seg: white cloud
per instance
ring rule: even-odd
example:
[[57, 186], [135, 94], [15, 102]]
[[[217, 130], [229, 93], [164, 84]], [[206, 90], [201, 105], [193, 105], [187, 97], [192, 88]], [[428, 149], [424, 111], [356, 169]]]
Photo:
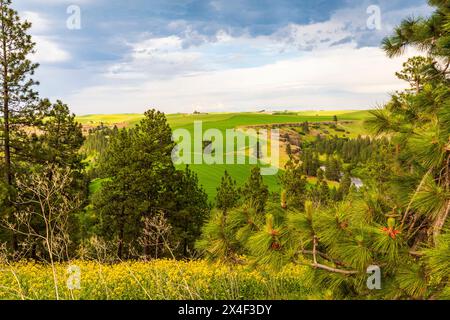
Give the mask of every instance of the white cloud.
[[[48, 5], [63, 5], [82, 4], [87, 4], [92, 3], [95, 1], [103, 1], [101, 0], [45, 0], [45, 4]], [[42, 5], [43, 0], [21, 0], [21, 5], [38, 4]]]
[[52, 26], [52, 22], [41, 14], [37, 12], [29, 11], [25, 11], [21, 13], [21, 18], [28, 21], [32, 23], [32, 28], [31, 30], [33, 34], [39, 34], [44, 33], [50, 30]]
[[[329, 47], [339, 42], [344, 41], [347, 39], [352, 38], [352, 32], [347, 29], [345, 22], [333, 19], [325, 22], [303, 25], [291, 24], [273, 34], [271, 37], [278, 42], [283, 43], [287, 47], [293, 47], [299, 50], [309, 50], [325, 48]], [[345, 42], [351, 42], [349, 40]]]
[[151, 38], [129, 45], [131, 52], [122, 62], [111, 65], [108, 69], [106, 74], [107, 78], [114, 79], [144, 79], [148, 80], [153, 79], [157, 79], [189, 74], [201, 70], [200, 61], [201, 54], [194, 50], [183, 49], [183, 40], [177, 36], [170, 36], [161, 38]]
[[83, 113], [120, 111], [125, 112], [140, 112], [149, 107], [157, 107], [166, 112], [191, 111], [197, 108], [210, 111], [251, 110], [278, 106], [285, 108], [372, 108], [388, 99], [388, 93], [404, 87], [403, 83], [395, 78], [394, 73], [400, 69], [404, 58], [389, 60], [379, 48], [362, 48], [358, 49], [353, 46], [304, 53], [301, 57], [252, 68], [243, 68], [201, 73], [189, 76], [183, 76], [162, 80], [147, 81], [138, 85], [125, 85], [121, 82], [84, 89], [69, 98], [69, 102]]
[[52, 39], [48, 37], [44, 36], [40, 36], [34, 35], [33, 39], [36, 43], [36, 54], [33, 55], [32, 59], [41, 63], [56, 63], [68, 61], [71, 58], [70, 53], [60, 48], [58, 44]]
[[56, 63], [68, 61], [70, 58], [70, 53], [61, 48], [56, 39], [49, 36], [48, 35], [53, 26], [53, 22], [41, 13], [30, 11], [24, 11], [20, 13], [22, 18], [32, 23], [32, 27], [30, 31], [33, 41], [36, 42], [36, 53], [32, 57], [33, 60], [42, 63]]

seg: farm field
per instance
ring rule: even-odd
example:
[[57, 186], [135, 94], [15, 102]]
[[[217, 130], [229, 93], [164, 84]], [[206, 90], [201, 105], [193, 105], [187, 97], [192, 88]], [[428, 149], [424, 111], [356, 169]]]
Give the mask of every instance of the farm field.
[[[241, 126], [258, 125], [284, 123], [299, 122], [307, 121], [311, 122], [332, 121], [334, 114], [338, 116], [340, 120], [352, 120], [354, 121], [366, 119], [369, 115], [368, 111], [305, 111], [294, 114], [290, 113], [273, 115], [264, 113], [228, 113], [190, 114], [170, 114], [166, 116], [173, 129], [182, 128], [188, 128], [193, 125], [194, 121], [203, 121], [206, 128], [213, 127], [219, 129], [235, 128]], [[100, 114], [96, 115], [86, 115], [77, 117], [77, 121], [85, 126], [97, 126], [101, 124], [110, 125], [114, 125], [121, 124], [129, 126], [137, 124], [144, 116], [141, 114]]]
[[[221, 113], [199, 114], [170, 114], [166, 116], [172, 129], [187, 129], [193, 136], [194, 122], [201, 121], [203, 130], [218, 129], [225, 135], [226, 129], [244, 129], [249, 126], [260, 126], [276, 124], [287, 124], [307, 122], [312, 123], [328, 122], [333, 121], [335, 114], [339, 121], [345, 121], [340, 125], [346, 132], [329, 132], [324, 128], [317, 129], [314, 134], [333, 134], [341, 137], [345, 135], [350, 138], [354, 138], [360, 135], [366, 135], [367, 131], [362, 122], [370, 116], [368, 111], [353, 111], [308, 111], [270, 114], [264, 113]], [[198, 176], [200, 183], [212, 201], [215, 196], [217, 187], [225, 170], [242, 186], [249, 177], [252, 165], [248, 164], [240, 165], [227, 164], [219, 165], [194, 164], [189, 166]], [[90, 128], [103, 124], [109, 126], [129, 127], [136, 125], [144, 116], [140, 114], [113, 114], [111, 115], [89, 115], [77, 117], [77, 121]], [[280, 192], [279, 175], [265, 176], [263, 181], [268, 185], [270, 192]], [[287, 160], [287, 155], [283, 153], [282, 147], [279, 174], [283, 171], [284, 164]], [[94, 192], [99, 189], [101, 181], [96, 180], [92, 184], [90, 189]], [[304, 139], [314, 139], [314, 135], [310, 135]], [[177, 166], [181, 169], [185, 166]], [[312, 177], [309, 181], [315, 181]]]

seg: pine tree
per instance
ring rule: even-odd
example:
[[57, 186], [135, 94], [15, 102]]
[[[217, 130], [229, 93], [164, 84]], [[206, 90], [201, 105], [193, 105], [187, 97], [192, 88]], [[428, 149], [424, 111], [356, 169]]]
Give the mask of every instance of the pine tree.
[[289, 208], [301, 210], [304, 208], [304, 204], [306, 200], [307, 194], [307, 184], [308, 186], [307, 178], [303, 174], [302, 166], [298, 163], [300, 162], [294, 159], [287, 164], [284, 173], [281, 175], [280, 180], [281, 184], [285, 193], [287, 207]]
[[318, 186], [320, 196], [320, 200], [322, 204], [326, 204], [330, 198], [330, 191], [329, 186], [327, 181], [322, 181], [318, 184], [317, 188]]
[[334, 115], [333, 118], [333, 120], [337, 126], [338, 123], [338, 119], [337, 115]]
[[269, 192], [268, 187], [264, 184], [262, 175], [261, 174], [261, 169], [258, 167], [254, 167], [251, 172], [250, 176], [243, 188], [244, 201], [248, 204], [252, 206], [258, 213], [264, 212], [265, 206], [269, 196]]
[[99, 227], [104, 238], [117, 240], [117, 254], [119, 258], [130, 257], [133, 251], [142, 252], [144, 256], [149, 256], [149, 248], [137, 245], [134, 240], [139, 238], [144, 231], [144, 219], [158, 214], [163, 211], [173, 229], [171, 243], [180, 243], [179, 249], [175, 254], [186, 257], [193, 248], [193, 244], [200, 234], [200, 229], [209, 212], [206, 193], [198, 184], [198, 177], [188, 168], [183, 171], [177, 171], [173, 165], [171, 156], [174, 146], [171, 129], [164, 114], [155, 110], [145, 112], [145, 118], [134, 128], [120, 130], [118, 134], [111, 136], [111, 141], [104, 155], [100, 160], [100, 166], [99, 170], [105, 180], [94, 201], [94, 209], [100, 215]]
[[83, 167], [83, 157], [79, 152], [84, 142], [81, 125], [75, 121], [75, 114], [70, 114], [68, 106], [59, 101], [52, 105], [48, 100], [44, 100], [40, 103], [46, 105], [45, 109], [47, 109], [45, 123], [39, 127], [41, 132], [34, 138], [37, 140], [36, 147], [37, 154], [35, 156], [37, 162], [42, 163], [50, 163], [62, 167], [66, 167], [72, 170], [80, 171]]
[[220, 186], [217, 189], [216, 203], [216, 207], [224, 212], [225, 216], [227, 211], [235, 207], [240, 199], [240, 191], [236, 184], [236, 181], [229, 175], [226, 170], [223, 177], [222, 177]]
[[11, 0], [0, 0], [0, 79], [2, 92], [1, 97], [1, 108], [0, 112], [2, 119], [0, 129], [0, 133], [2, 140], [3, 159], [2, 168], [4, 180], [10, 191], [14, 188], [14, 176], [18, 170], [19, 162], [28, 156], [29, 141], [30, 137], [26, 129], [40, 123], [43, 119], [43, 112], [39, 108], [37, 93], [32, 88], [38, 83], [31, 79], [38, 65], [28, 60], [28, 56], [34, 52], [35, 44], [27, 33], [31, 27], [31, 23], [21, 21], [16, 11], [11, 8]]
[[171, 243], [178, 243], [180, 244], [174, 252], [175, 256], [186, 257], [193, 253], [195, 242], [201, 235], [201, 230], [209, 215], [210, 207], [208, 203], [208, 197], [202, 186], [200, 186], [197, 175], [188, 167], [183, 171], [177, 171], [171, 187], [175, 196], [175, 207], [168, 211], [168, 221], [173, 228], [172, 235], [172, 239]]
[[331, 181], [339, 181], [340, 177], [340, 165], [339, 160], [334, 157], [330, 157], [327, 159], [326, 168], [326, 178]]
[[338, 190], [339, 200], [341, 200], [343, 199], [349, 194], [352, 183], [351, 178], [349, 173], [348, 172], [344, 174], [344, 175], [340, 182], [339, 188]]
[[[81, 157], [78, 152], [83, 140], [80, 129], [74, 120], [74, 116], [69, 115], [68, 108], [59, 101], [53, 106], [48, 100], [40, 101], [34, 88], [38, 83], [31, 78], [38, 66], [27, 58], [34, 52], [35, 44], [28, 33], [31, 26], [29, 22], [21, 21], [16, 11], [12, 9], [10, 0], [0, 0], [0, 80], [1, 84], [0, 131], [0, 142], [2, 158], [0, 165], [0, 170], [2, 177], [1, 184], [8, 191], [1, 208], [2, 213], [10, 217], [19, 209], [14, 203], [14, 198], [17, 193], [15, 179], [23, 179], [49, 165], [63, 167], [68, 166], [79, 179], [74, 179], [74, 184], [81, 181]], [[11, 243], [14, 250], [18, 250], [18, 243], [17, 234], [13, 234]], [[79, 184], [77, 188], [70, 191], [78, 192], [83, 185]]]
[[321, 182], [325, 179], [325, 173], [320, 167], [317, 171], [317, 179], [320, 183]]
[[101, 228], [105, 236], [118, 238], [118, 255], [121, 259], [127, 253], [125, 246], [131, 243], [133, 239], [137, 239], [142, 231], [142, 223], [144, 217], [155, 214], [163, 210], [169, 210], [175, 206], [175, 200], [171, 189], [176, 175], [171, 156], [174, 145], [171, 130], [163, 113], [153, 110], [145, 112], [145, 118], [133, 129], [122, 129], [117, 135], [113, 137], [104, 156], [100, 160], [100, 170], [103, 178], [107, 179], [94, 201], [95, 209], [100, 215]]
[[290, 143], [287, 143], [286, 148], [286, 152], [289, 157], [292, 157], [292, 148]]

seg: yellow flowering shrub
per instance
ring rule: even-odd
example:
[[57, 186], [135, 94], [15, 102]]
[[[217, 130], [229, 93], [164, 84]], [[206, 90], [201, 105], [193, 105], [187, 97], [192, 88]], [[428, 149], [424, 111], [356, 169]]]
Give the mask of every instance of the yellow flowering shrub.
[[56, 264], [54, 273], [50, 265], [38, 264], [34, 262], [21, 262], [11, 265], [0, 265], [0, 299], [36, 299], [45, 300], [50, 299], [113, 300], [141, 300], [145, 299], [162, 300], [189, 299], [229, 299], [233, 300], [246, 299], [306, 299], [310, 293], [304, 284], [305, 267], [293, 266], [288, 266], [279, 271], [259, 269], [251, 269], [245, 266], [234, 266], [218, 263], [211, 264], [205, 261], [186, 261], [156, 260], [148, 262], [126, 262], [108, 265], [95, 262], [79, 261], [63, 264]]

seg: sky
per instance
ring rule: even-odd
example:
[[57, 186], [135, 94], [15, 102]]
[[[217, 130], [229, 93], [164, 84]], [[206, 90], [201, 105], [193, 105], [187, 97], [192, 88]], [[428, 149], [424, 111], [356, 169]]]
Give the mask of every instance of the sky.
[[380, 106], [389, 99], [389, 94], [406, 86], [394, 76], [407, 57], [418, 53], [410, 49], [404, 57], [389, 59], [380, 48], [381, 41], [407, 16], [427, 16], [433, 11], [423, 0], [166, 0], [13, 0], [13, 5], [22, 18], [32, 22], [31, 34], [37, 45], [37, 52], [31, 59], [41, 64], [34, 78], [40, 82], [39, 91], [42, 97], [62, 100], [77, 114], [124, 113], [139, 113], [151, 108], [156, 108], [167, 113], [190, 112], [220, 112], [270, 110], [303, 110], [368, 109]]

